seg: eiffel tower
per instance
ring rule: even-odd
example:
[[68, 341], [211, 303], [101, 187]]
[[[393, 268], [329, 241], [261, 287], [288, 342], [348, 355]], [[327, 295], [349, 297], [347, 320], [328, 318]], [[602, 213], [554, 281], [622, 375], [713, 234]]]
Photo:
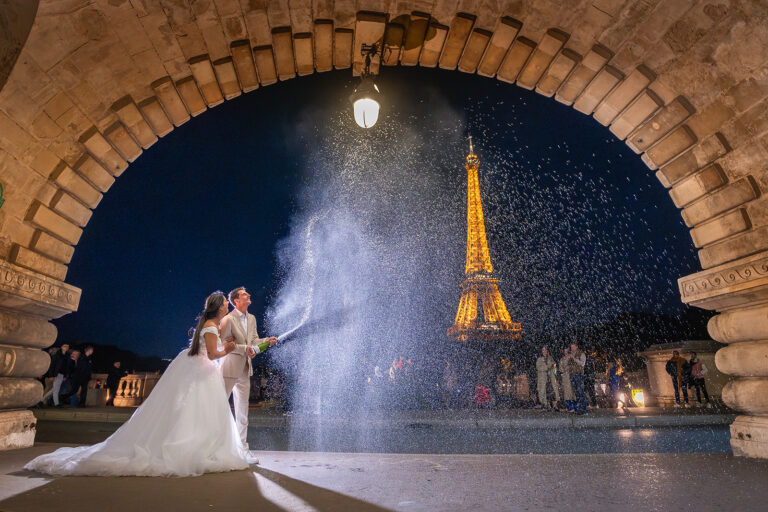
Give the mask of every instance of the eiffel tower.
[[486, 235], [478, 177], [479, 160], [473, 149], [472, 139], [470, 135], [469, 140], [470, 146], [465, 165], [467, 172], [467, 245], [465, 271], [465, 279], [461, 286], [462, 292], [457, 313], [453, 324], [447, 331], [449, 338], [462, 342], [478, 339], [483, 340], [512, 340], [521, 338], [521, 323], [513, 322], [499, 291], [497, 278], [493, 277], [493, 268], [490, 258]]

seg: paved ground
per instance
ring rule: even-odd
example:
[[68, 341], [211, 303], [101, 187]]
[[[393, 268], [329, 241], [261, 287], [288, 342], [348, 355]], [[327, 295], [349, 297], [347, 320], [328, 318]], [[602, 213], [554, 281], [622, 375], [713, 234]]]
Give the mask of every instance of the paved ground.
[[414, 511], [510, 511], [565, 510], [569, 512], [618, 510], [645, 511], [763, 511], [768, 500], [768, 461], [741, 459], [722, 454], [471, 455], [407, 455], [282, 452], [261, 452], [261, 464], [249, 470], [182, 479], [73, 477], [51, 479], [21, 469], [27, 460], [61, 445], [42, 444], [29, 449], [5, 452], [0, 460], [0, 512], [45, 512], [104, 509], [110, 512], [169, 510], [198, 511], [347, 511], [362, 512], [391, 510]]

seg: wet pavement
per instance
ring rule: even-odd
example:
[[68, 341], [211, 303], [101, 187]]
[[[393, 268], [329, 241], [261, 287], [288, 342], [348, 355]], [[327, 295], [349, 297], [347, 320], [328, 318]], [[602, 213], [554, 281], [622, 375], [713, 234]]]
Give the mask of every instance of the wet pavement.
[[[293, 431], [284, 427], [251, 427], [248, 431], [248, 442], [252, 449], [275, 451], [299, 451], [458, 454], [528, 454], [643, 453], [730, 453], [730, 433], [726, 425], [643, 428], [482, 428], [466, 428], [421, 426], [361, 429], [352, 424], [344, 427], [335, 426], [318, 429], [297, 429]], [[119, 423], [58, 421], [38, 421], [37, 442], [91, 444], [102, 441], [119, 427]]]
[[730, 510], [763, 511], [768, 500], [768, 461], [743, 459], [724, 454], [632, 454], [482, 455], [366, 454], [278, 452], [260, 452], [261, 463], [250, 470], [206, 475], [194, 478], [84, 477], [50, 478], [21, 469], [26, 460], [60, 446], [42, 444], [28, 449], [9, 452], [0, 461], [0, 512], [24, 512], [107, 509], [111, 512], [144, 510], [225, 511], [444, 511], [510, 511], [567, 510], [571, 512], [603, 510], [662, 511], [676, 510], [700, 512]]

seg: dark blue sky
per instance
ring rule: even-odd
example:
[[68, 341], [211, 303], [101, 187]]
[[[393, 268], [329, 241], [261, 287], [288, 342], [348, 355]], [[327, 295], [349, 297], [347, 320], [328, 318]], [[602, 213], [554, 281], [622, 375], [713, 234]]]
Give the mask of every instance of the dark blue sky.
[[[439, 70], [385, 68], [379, 82], [386, 101], [378, 126], [366, 133], [354, 126], [347, 98], [354, 83], [348, 70], [316, 75], [263, 88], [208, 111], [164, 137], [134, 162], [101, 201], [76, 250], [66, 281], [84, 289], [79, 311], [56, 321], [60, 340], [112, 344], [144, 354], [172, 356], [185, 344], [186, 334], [208, 293], [245, 284], [254, 296], [252, 310], [260, 321], [280, 286], [275, 257], [278, 242], [287, 236], [295, 214], [305, 208], [325, 173], [332, 177], [337, 158], [353, 159], [358, 151], [373, 159], [399, 149], [413, 153], [411, 173], [434, 173], [439, 197], [424, 198], [423, 222], [436, 223], [453, 236], [431, 242], [440, 247], [437, 265], [455, 270], [456, 280], [433, 284], [444, 292], [433, 306], [440, 331], [452, 323], [463, 269], [466, 133], [472, 132], [481, 161], [481, 183], [492, 257], [502, 281], [502, 291], [514, 318], [539, 329], [562, 329], [626, 311], [644, 311], [677, 315], [682, 310], [675, 280], [698, 269], [695, 251], [680, 216], [665, 190], [635, 154], [591, 118], [547, 98], [495, 80]], [[380, 195], [382, 202], [408, 192], [389, 185]]]

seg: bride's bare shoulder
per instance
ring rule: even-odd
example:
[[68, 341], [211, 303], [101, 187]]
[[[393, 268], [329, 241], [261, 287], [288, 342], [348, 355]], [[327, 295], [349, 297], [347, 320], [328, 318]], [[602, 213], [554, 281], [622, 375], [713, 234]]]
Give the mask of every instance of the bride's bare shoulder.
[[203, 327], [216, 327], [218, 330], [218, 325], [215, 321], [211, 320], [209, 320], [204, 323]]

